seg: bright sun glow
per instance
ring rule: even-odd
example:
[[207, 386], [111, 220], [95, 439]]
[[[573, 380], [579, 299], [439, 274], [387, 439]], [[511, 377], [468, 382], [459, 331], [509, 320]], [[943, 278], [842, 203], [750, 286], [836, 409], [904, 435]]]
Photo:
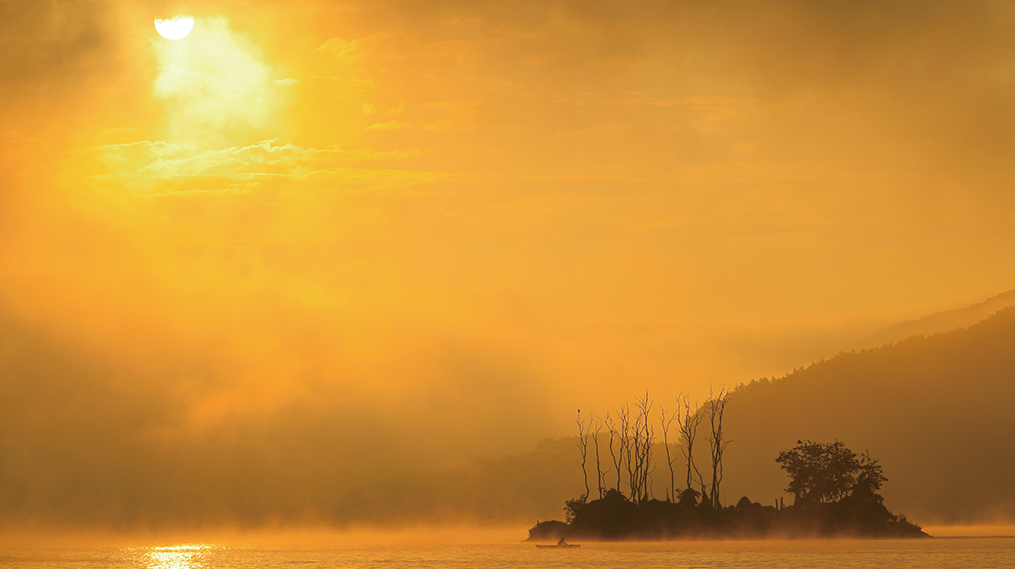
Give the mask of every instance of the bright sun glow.
[[184, 15], [178, 15], [170, 19], [155, 19], [154, 22], [157, 32], [163, 37], [172, 40], [178, 40], [187, 36], [191, 31], [195, 22], [192, 17]]

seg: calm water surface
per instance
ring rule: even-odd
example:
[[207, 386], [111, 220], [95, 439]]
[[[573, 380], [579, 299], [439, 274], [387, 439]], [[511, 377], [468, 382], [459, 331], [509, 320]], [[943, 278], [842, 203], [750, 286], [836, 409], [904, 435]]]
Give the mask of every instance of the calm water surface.
[[233, 546], [222, 544], [184, 544], [172, 546], [78, 549], [0, 549], [0, 567], [35, 569], [129, 568], [134, 569], [295, 568], [407, 568], [473, 568], [477, 569], [578, 568], [584, 569], [659, 568], [673, 569], [690, 568], [1007, 568], [1015, 567], [1015, 538], [947, 538], [938, 539], [895, 541], [775, 541], [753, 542], [681, 542], [638, 544], [611, 544], [585, 543], [581, 549], [559, 550], [539, 550], [529, 544], [465, 545], [459, 546], [379, 546], [279, 547]]

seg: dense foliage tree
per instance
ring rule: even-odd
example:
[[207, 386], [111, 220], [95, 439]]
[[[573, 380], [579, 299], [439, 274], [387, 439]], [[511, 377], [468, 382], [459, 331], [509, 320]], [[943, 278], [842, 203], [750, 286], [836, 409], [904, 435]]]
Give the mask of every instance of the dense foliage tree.
[[858, 455], [850, 450], [840, 441], [832, 443], [819, 443], [798, 440], [796, 446], [780, 453], [776, 460], [792, 479], [787, 491], [794, 495], [796, 503], [802, 505], [812, 502], [833, 502], [849, 497], [862, 501], [874, 501], [880, 504], [883, 499], [876, 493], [886, 479], [876, 459], [871, 459], [868, 454]]
[[856, 480], [851, 491], [850, 497], [859, 501], [872, 501], [882, 505], [884, 499], [878, 492], [882, 483], [888, 479], [883, 475], [882, 468], [876, 459], [872, 459], [867, 452], [858, 456], [859, 466]]

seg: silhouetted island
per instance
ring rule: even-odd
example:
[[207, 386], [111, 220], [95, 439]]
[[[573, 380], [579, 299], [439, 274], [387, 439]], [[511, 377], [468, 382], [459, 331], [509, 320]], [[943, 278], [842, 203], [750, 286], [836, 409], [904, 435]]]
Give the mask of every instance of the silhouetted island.
[[886, 509], [878, 490], [886, 479], [877, 460], [851, 452], [840, 442], [824, 444], [797, 440], [797, 446], [781, 453], [776, 460], [792, 479], [788, 491], [794, 495], [794, 504], [766, 506], [743, 497], [734, 506], [722, 507], [714, 497], [708, 497], [703, 483], [701, 492], [689, 487], [681, 492], [677, 501], [649, 499], [643, 492], [640, 498], [631, 499], [615, 488], [606, 490], [601, 498], [589, 501], [584, 496], [567, 502], [565, 507], [567, 522], [551, 521], [539, 522], [529, 530], [529, 541], [547, 541], [560, 539], [609, 541], [622, 540], [801, 538], [851, 537], [856, 538], [910, 538], [927, 537], [920, 527]]

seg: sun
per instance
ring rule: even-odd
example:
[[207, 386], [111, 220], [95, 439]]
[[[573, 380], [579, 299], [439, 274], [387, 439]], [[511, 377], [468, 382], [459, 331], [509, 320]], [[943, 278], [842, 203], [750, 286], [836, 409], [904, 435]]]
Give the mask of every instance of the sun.
[[178, 40], [187, 36], [192, 30], [194, 23], [194, 19], [189, 16], [180, 14], [170, 19], [155, 19], [154, 24], [157, 31], [162, 37], [172, 40]]

